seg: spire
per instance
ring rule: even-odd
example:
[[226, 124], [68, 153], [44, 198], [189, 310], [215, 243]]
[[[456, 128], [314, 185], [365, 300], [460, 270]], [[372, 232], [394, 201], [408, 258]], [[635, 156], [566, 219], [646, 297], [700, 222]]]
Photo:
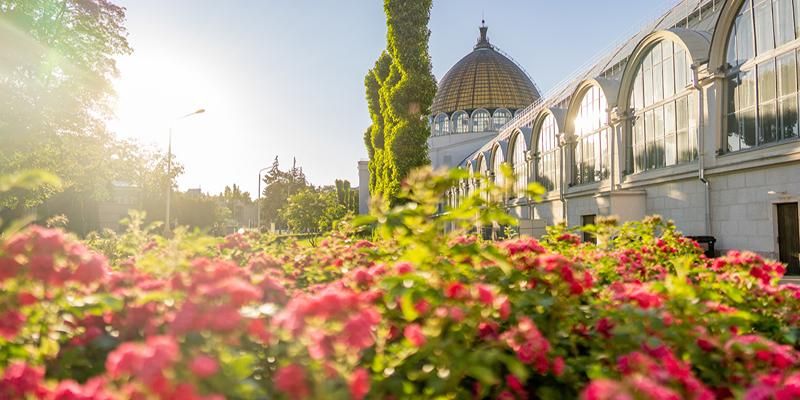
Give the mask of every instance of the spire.
[[491, 48], [487, 35], [488, 28], [485, 23], [485, 20], [482, 20], [479, 28], [480, 36], [477, 43], [474, 48], [476, 49], [483, 48]]

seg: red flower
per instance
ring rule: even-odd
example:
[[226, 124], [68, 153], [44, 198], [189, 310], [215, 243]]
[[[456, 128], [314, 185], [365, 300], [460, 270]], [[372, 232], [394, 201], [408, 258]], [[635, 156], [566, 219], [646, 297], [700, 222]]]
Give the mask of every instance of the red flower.
[[274, 382], [277, 389], [293, 399], [303, 399], [309, 397], [310, 393], [310, 389], [308, 386], [306, 374], [305, 370], [301, 366], [294, 364], [290, 364], [277, 370], [274, 377]]
[[209, 356], [205, 355], [199, 355], [192, 359], [189, 365], [189, 367], [193, 374], [201, 378], [205, 378], [216, 374], [219, 369], [219, 365], [215, 359]]
[[367, 370], [363, 368], [358, 368], [353, 374], [350, 379], [349, 384], [349, 389], [351, 396], [352, 400], [363, 400], [369, 392], [370, 384], [370, 378], [369, 374]]
[[459, 282], [452, 282], [446, 287], [445, 292], [445, 296], [452, 299], [458, 299], [463, 298], [467, 295], [467, 291], [466, 286]]
[[420, 326], [417, 324], [408, 324], [404, 329], [404, 336], [410, 343], [416, 347], [422, 347], [426, 342], [426, 338], [422, 332]]
[[18, 311], [7, 311], [0, 314], [0, 337], [2, 337], [9, 341], [14, 339], [23, 326], [26, 320], [25, 316]]

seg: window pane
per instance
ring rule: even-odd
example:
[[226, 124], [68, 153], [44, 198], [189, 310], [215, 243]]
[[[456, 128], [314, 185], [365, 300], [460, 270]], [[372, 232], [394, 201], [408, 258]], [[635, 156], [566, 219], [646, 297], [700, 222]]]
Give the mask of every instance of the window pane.
[[777, 63], [779, 78], [779, 96], [793, 95], [797, 90], [797, 81], [796, 66], [795, 53], [791, 52], [782, 56], [777, 59]]
[[794, 39], [795, 31], [794, 27], [793, 14], [792, 0], [773, 0], [773, 9], [775, 24], [775, 32], [776, 46], [786, 43]]
[[674, 75], [674, 68], [673, 61], [672, 57], [665, 59], [663, 66], [663, 72], [664, 98], [669, 98], [673, 96], [676, 92], [675, 88]]
[[676, 92], [680, 92], [684, 90], [688, 84], [687, 77], [687, 73], [686, 64], [687, 64], [685, 51], [681, 49], [676, 52], [674, 60], [675, 70], [675, 79]]
[[654, 102], [658, 102], [663, 100], [664, 96], [663, 79], [663, 65], [660, 60], [658, 63], [654, 64], [653, 71], [653, 98]]
[[733, 114], [729, 114], [727, 121], [727, 151], [732, 152], [740, 150], [740, 136], [739, 121], [736, 114], [731, 113]]
[[736, 65], [740, 65], [750, 59], [754, 56], [754, 45], [752, 21], [752, 14], [749, 8], [749, 1], [743, 8], [744, 12], [737, 18], [736, 31], [737, 61]]
[[634, 83], [630, 98], [630, 102], [633, 108], [637, 109], [641, 108], [640, 99], [641, 95], [639, 95], [642, 88], [641, 81], [641, 69], [638, 69], [636, 75], [634, 79]]
[[774, 102], [770, 102], [759, 105], [759, 144], [773, 142], [777, 140], [778, 125], [776, 105]]
[[[653, 104], [653, 81], [652, 68], [647, 66], [643, 70], [644, 99], [644, 106], [646, 107]], [[645, 59], [649, 61], [649, 56]]]
[[779, 105], [780, 107], [780, 124], [782, 136], [776, 138], [779, 140], [792, 138], [798, 136], [798, 121], [797, 96], [788, 96], [780, 101]]
[[774, 48], [775, 46], [773, 34], [773, 28], [772, 9], [770, 0], [760, 0], [755, 6], [754, 10], [755, 14], [756, 47], [757, 54], [761, 54]]
[[742, 149], [746, 149], [756, 145], [756, 118], [755, 107], [742, 111], [740, 114], [740, 125], [743, 131], [742, 134], [743, 138]]
[[740, 76], [741, 82], [738, 95], [739, 105], [736, 109], [743, 109], [751, 107], [755, 105], [755, 76], [754, 71], [743, 71]]
[[692, 94], [688, 96], [689, 131], [687, 148], [689, 149], [689, 160], [693, 160], [697, 158], [697, 136], [699, 123], [698, 114], [698, 99], [696, 95]]
[[774, 59], [757, 65], [758, 83], [758, 95], [759, 103], [767, 102], [776, 99], [776, 81], [775, 66]]
[[737, 17], [732, 29], [728, 38], [728, 44], [726, 52], [726, 61], [729, 66], [736, 66], [739, 64], [737, 60], [736, 49], [736, 26], [738, 23], [739, 18]]

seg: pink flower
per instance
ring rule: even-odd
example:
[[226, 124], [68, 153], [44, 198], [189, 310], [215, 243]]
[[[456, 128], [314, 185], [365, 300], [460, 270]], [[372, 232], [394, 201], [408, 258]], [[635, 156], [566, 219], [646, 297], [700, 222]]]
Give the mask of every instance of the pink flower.
[[28, 398], [28, 395], [38, 398], [42, 398], [46, 392], [46, 388], [43, 386], [44, 370], [38, 367], [33, 367], [21, 362], [13, 362], [5, 368], [4, 375], [0, 378], [0, 398], [6, 399], [21, 399]]
[[408, 324], [404, 329], [404, 336], [410, 343], [416, 347], [422, 347], [426, 342], [426, 338], [422, 332], [421, 327], [417, 324]]
[[274, 382], [277, 389], [293, 399], [306, 399], [310, 394], [305, 370], [300, 366], [296, 364], [291, 364], [280, 368], [276, 372], [274, 378]]
[[8, 340], [13, 340], [24, 325], [26, 319], [24, 315], [18, 311], [12, 311], [14, 310], [0, 313], [0, 336]]
[[61, 381], [48, 398], [50, 400], [109, 400], [113, 399], [112, 395], [105, 391], [105, 381], [101, 378], [92, 378], [83, 385], [71, 380]]
[[581, 400], [632, 400], [635, 398], [625, 390], [620, 383], [612, 380], [604, 379], [597, 379], [590, 382], [590, 384], [585, 388], [581, 394]]
[[482, 303], [486, 305], [492, 305], [494, 301], [494, 294], [492, 290], [488, 285], [481, 284], [476, 285], [477, 290], [478, 300]]
[[349, 384], [349, 389], [351, 396], [352, 400], [363, 400], [369, 392], [370, 384], [370, 378], [369, 374], [367, 370], [363, 368], [358, 368], [353, 374], [350, 379]]
[[97, 254], [92, 254], [88, 259], [80, 263], [74, 273], [73, 278], [81, 283], [88, 284], [104, 279], [107, 273], [108, 264], [104, 256]]
[[192, 359], [189, 365], [189, 367], [193, 374], [201, 378], [205, 378], [213, 375], [217, 373], [219, 369], [219, 365], [215, 359], [206, 355], [199, 355]]
[[401, 262], [395, 265], [396, 272], [401, 275], [408, 274], [414, 271], [414, 268], [412, 264], [408, 262]]

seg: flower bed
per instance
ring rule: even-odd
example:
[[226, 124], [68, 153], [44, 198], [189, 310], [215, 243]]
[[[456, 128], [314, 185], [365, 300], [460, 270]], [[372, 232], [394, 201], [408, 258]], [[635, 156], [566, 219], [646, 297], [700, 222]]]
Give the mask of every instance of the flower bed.
[[[250, 233], [219, 239], [179, 231], [170, 241], [137, 228], [120, 237], [90, 240], [86, 245], [57, 230], [32, 227], [7, 237], [0, 247], [0, 398], [90, 399], [441, 398], [564, 399], [787, 399], [800, 397], [800, 355], [797, 350], [800, 287], [777, 285], [785, 267], [748, 252], [732, 252], [718, 259], [706, 259], [693, 241], [683, 238], [670, 223], [653, 218], [619, 227], [608, 220], [591, 229], [602, 244], [582, 243], [573, 232], [555, 226], [540, 242], [529, 238], [489, 243], [470, 236], [441, 234], [444, 217], [432, 218], [436, 201], [421, 201], [376, 214], [374, 240], [360, 240], [349, 234], [334, 234], [312, 249]], [[480, 215], [496, 217], [489, 208]]]

